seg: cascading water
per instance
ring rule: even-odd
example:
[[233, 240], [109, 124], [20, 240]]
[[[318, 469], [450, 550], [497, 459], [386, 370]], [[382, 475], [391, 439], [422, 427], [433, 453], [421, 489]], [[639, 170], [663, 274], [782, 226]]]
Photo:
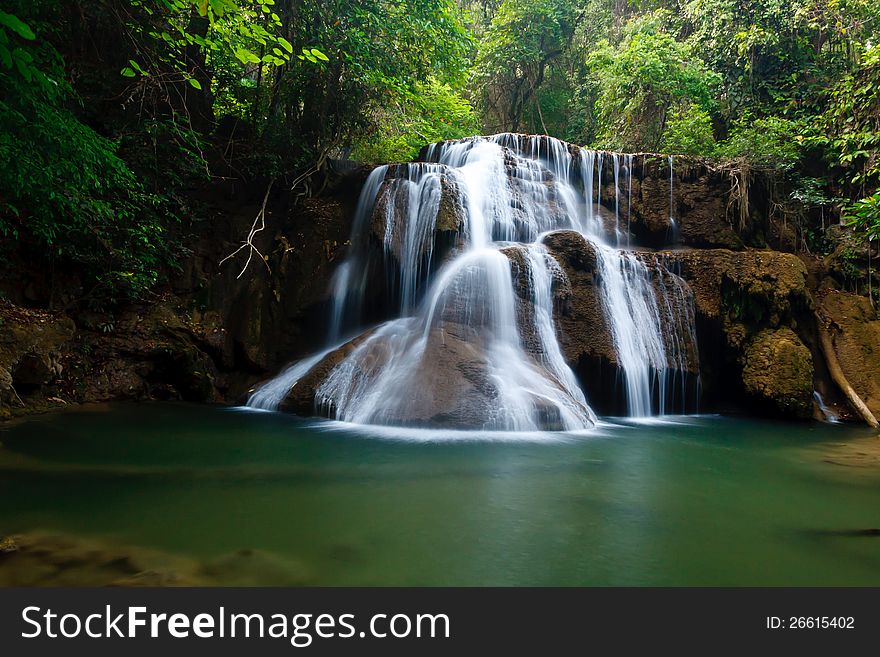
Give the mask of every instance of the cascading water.
[[328, 332], [328, 342], [332, 343], [338, 340], [345, 322], [347, 313], [353, 317], [359, 317], [368, 274], [366, 251], [366, 243], [369, 233], [368, 227], [378, 192], [387, 174], [388, 166], [384, 165], [376, 168], [371, 172], [361, 191], [353, 223], [351, 246], [351, 256], [337, 269], [331, 282], [332, 288], [332, 300], [330, 326]]
[[[323, 415], [358, 424], [440, 425], [511, 430], [577, 430], [591, 427], [597, 419], [560, 347], [555, 322], [555, 291], [566, 274], [542, 242], [548, 231], [576, 230], [595, 248], [598, 296], [613, 339], [628, 416], [641, 417], [682, 408], [678, 378], [695, 356], [692, 298], [685, 282], [654, 261], [618, 247], [629, 243], [632, 202], [632, 156], [588, 151], [551, 138], [503, 134], [430, 145], [420, 162], [375, 169], [364, 186], [354, 221], [350, 253], [333, 278], [330, 341], [364, 332], [363, 311], [377, 245], [394, 318], [367, 332], [346, 350], [315, 388], [316, 410]], [[276, 409], [286, 392], [333, 349], [293, 366], [254, 393], [249, 405]], [[613, 216], [602, 204], [605, 159], [611, 159]]]

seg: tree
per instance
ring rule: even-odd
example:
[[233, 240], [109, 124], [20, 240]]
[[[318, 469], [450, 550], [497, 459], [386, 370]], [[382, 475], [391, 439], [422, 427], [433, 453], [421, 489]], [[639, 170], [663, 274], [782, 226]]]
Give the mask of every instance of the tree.
[[719, 76], [707, 67], [686, 42], [679, 41], [665, 30], [661, 14], [651, 14], [629, 22], [619, 46], [606, 40], [599, 43], [594, 52], [587, 56], [592, 92], [588, 97], [595, 99], [591, 110], [595, 120], [594, 143], [606, 148], [657, 151], [662, 143], [670, 111], [674, 111], [677, 122], [686, 121], [685, 117], [697, 113], [704, 117], [716, 108], [715, 91], [720, 81]]
[[145, 191], [138, 177], [118, 155], [118, 145], [82, 122], [69, 107], [78, 100], [67, 79], [58, 50], [39, 37], [38, 30], [14, 14], [0, 13], [0, 87], [3, 91], [0, 109], [0, 231], [9, 247], [33, 252], [39, 260], [77, 264], [86, 293], [93, 297], [118, 296], [133, 298], [144, 294], [157, 280], [157, 266], [169, 256], [163, 223], [154, 211], [162, 202]]
[[[504, 0], [495, 14], [480, 46], [476, 64], [477, 81], [481, 91], [481, 106], [485, 114], [484, 119], [489, 131], [503, 130], [516, 132], [525, 127], [535, 131], [547, 132], [539, 95], [549, 75], [558, 74], [557, 82], [565, 83], [564, 70], [553, 70], [566, 52], [582, 15], [572, 0]], [[524, 127], [524, 116], [530, 112], [530, 120]]]

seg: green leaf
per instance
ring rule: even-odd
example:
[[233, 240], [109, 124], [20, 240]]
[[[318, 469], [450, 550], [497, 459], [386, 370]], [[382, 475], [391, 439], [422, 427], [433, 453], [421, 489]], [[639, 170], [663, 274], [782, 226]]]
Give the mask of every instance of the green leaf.
[[21, 75], [27, 82], [31, 82], [33, 78], [33, 70], [24, 59], [20, 57], [20, 49], [16, 49], [12, 54], [16, 67]]
[[289, 53], [293, 53], [293, 47], [291, 43], [286, 39], [282, 37], [278, 37], [278, 43]]
[[35, 35], [31, 28], [14, 15], [0, 11], [0, 24], [8, 28], [17, 34], [22, 38], [26, 40], [35, 40]]
[[318, 59], [322, 61], [329, 61], [329, 58], [321, 51], [316, 48], [311, 48], [311, 54]]
[[136, 74], [134, 70], [129, 67], [126, 67], [121, 70], [121, 74], [122, 76], [132, 78], [130, 77], [135, 77]]
[[243, 63], [258, 63], [261, 61], [259, 56], [248, 50], [244, 48], [238, 48], [235, 52], [235, 56]]
[[189, 79], [188, 77], [188, 83], [194, 88], [198, 90], [202, 90], [202, 86], [199, 81], [194, 78], [190, 77]]

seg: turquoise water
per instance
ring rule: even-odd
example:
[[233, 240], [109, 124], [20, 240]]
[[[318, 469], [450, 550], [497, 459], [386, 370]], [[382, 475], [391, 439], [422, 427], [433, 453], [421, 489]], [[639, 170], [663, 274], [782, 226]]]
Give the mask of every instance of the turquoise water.
[[[648, 425], [606, 422], [596, 433], [569, 436], [465, 434], [400, 430], [380, 435], [354, 427], [269, 413], [173, 404], [110, 405], [32, 418], [0, 429], [0, 535], [50, 531], [112, 545], [136, 546], [195, 561], [212, 561], [242, 549], [255, 550], [291, 567], [299, 584], [336, 585], [880, 585], [880, 538], [858, 532], [880, 526], [880, 465], [871, 455], [877, 441], [863, 428], [716, 417], [686, 418]], [[254, 573], [248, 583], [281, 584], [270, 569]]]

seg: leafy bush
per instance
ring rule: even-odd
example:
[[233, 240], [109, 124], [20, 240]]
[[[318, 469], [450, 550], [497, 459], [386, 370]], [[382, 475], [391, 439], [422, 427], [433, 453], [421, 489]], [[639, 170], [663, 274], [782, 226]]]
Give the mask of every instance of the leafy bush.
[[19, 53], [11, 66], [6, 58], [0, 70], [0, 85], [5, 90], [0, 103], [0, 234], [12, 239], [10, 244], [35, 251], [40, 257], [78, 263], [92, 279], [95, 290], [107, 295], [141, 296], [157, 281], [157, 270], [167, 254], [164, 229], [151, 211], [159, 204], [158, 198], [146, 192], [136, 175], [117, 154], [117, 145], [80, 121], [70, 108], [77, 101], [66, 79], [60, 55], [49, 44], [37, 42], [32, 31], [19, 28], [14, 35], [4, 31], [0, 40]]
[[[676, 40], [674, 36], [665, 30], [658, 16], [651, 14], [630, 23], [619, 46], [603, 40], [587, 59], [595, 94], [594, 112], [598, 127], [595, 137], [597, 145], [609, 148], [628, 150], [659, 150], [663, 137], [668, 108], [692, 107], [707, 114], [714, 106], [714, 90], [720, 80], [692, 50], [689, 44]], [[690, 119], [679, 115], [678, 119], [692, 121], [698, 117], [693, 113]], [[705, 142], [705, 133], [699, 138]]]
[[851, 226], [859, 233], [863, 235], [869, 241], [880, 238], [880, 190], [872, 195], [859, 200], [849, 206], [845, 209], [844, 216], [846, 223]]
[[421, 147], [427, 144], [447, 139], [456, 139], [477, 134], [480, 126], [473, 108], [470, 103], [448, 85], [432, 79], [418, 85], [415, 92], [401, 95], [402, 99], [388, 110], [376, 110], [382, 113], [381, 126], [376, 136], [370, 136], [356, 142], [352, 154], [355, 159], [374, 162], [396, 162], [409, 160], [416, 156]]
[[802, 135], [807, 129], [802, 122], [775, 116], [755, 118], [747, 112], [735, 124], [730, 137], [719, 146], [718, 154], [725, 157], [746, 159], [751, 164], [785, 171], [793, 169], [798, 163], [802, 155], [804, 139]]
[[712, 155], [716, 146], [712, 125], [712, 120], [708, 112], [701, 108], [691, 105], [673, 109], [668, 119], [663, 135], [662, 149], [665, 153], [688, 155]]

